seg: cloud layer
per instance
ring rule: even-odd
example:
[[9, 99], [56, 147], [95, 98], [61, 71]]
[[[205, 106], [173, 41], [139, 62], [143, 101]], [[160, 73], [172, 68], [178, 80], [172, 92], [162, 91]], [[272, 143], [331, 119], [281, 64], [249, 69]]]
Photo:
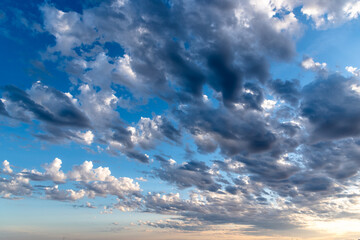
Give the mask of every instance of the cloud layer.
[[[232, 224], [247, 226], [245, 232], [311, 229], [308, 223], [315, 220], [354, 219], [359, 216], [358, 204], [360, 193], [358, 189], [360, 117], [360, 88], [358, 68], [349, 66], [345, 68], [352, 76], [332, 71], [327, 65], [305, 55], [296, 65], [313, 78], [304, 85], [302, 79], [283, 79], [271, 75], [271, 65], [294, 62], [296, 58], [296, 40], [305, 29], [305, 22], [300, 19], [299, 14], [316, 30], [337, 27], [348, 21], [357, 19], [360, 12], [360, 3], [354, 0], [336, 1], [282, 1], [278, 0], [264, 1], [199, 0], [179, 1], [135, 1], [118, 0], [98, 2], [79, 11], [75, 9], [62, 9], [56, 3], [46, 2], [37, 6], [42, 15], [41, 27], [33, 34], [46, 34], [52, 42], [39, 51], [39, 61], [48, 64], [57, 64], [57, 70], [65, 73], [68, 87], [57, 88], [36, 79], [29, 88], [12, 85], [1, 86], [0, 119], [8, 125], [24, 124], [35, 140], [47, 144], [75, 143], [94, 153], [105, 152], [114, 156], [121, 155], [147, 168], [146, 175], [137, 178], [142, 184], [129, 177], [115, 177], [108, 167], [95, 167], [92, 161], [77, 163], [68, 171], [62, 171], [62, 160], [56, 158], [50, 163], [42, 165], [43, 171], [14, 168], [6, 159], [0, 171], [0, 196], [7, 199], [17, 199], [31, 196], [74, 203], [78, 206], [94, 209], [101, 207], [89, 201], [102, 197], [112, 199], [101, 213], [112, 213], [114, 209], [168, 215], [170, 219], [160, 222], [143, 220], [142, 225], [186, 231], [208, 230], [215, 225]], [[159, 181], [179, 192], [143, 191], [141, 185], [153, 181]], [[184, 157], [174, 149], [183, 149]]]

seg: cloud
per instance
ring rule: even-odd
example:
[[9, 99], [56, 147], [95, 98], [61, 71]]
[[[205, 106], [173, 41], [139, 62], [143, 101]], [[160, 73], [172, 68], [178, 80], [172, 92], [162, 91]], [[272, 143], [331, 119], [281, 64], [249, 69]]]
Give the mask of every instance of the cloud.
[[276, 96], [294, 106], [297, 106], [300, 96], [300, 84], [299, 80], [294, 79], [290, 81], [289, 80], [283, 81], [279, 79], [275, 79], [277, 80], [273, 80], [269, 81], [269, 84], [270, 88]]
[[[124, 154], [128, 159], [150, 164], [152, 157], [157, 160], [150, 171], [147, 186], [153, 184], [152, 179], [161, 180], [180, 190], [183, 194], [165, 192], [143, 194], [139, 183], [130, 177], [114, 177], [109, 167], [97, 166], [91, 161], [85, 161], [65, 172], [61, 169], [62, 161], [56, 157], [52, 163], [43, 165], [43, 171], [22, 169], [19, 173], [12, 169], [9, 162], [4, 161], [0, 181], [0, 195], [12, 199], [29, 196], [42, 197], [53, 200], [77, 202], [100, 197], [108, 198], [101, 214], [112, 213], [116, 209], [122, 211], [136, 211], [170, 215], [176, 219], [141, 223], [148, 226], [188, 231], [209, 230], [211, 225], [227, 224], [246, 225], [249, 233], [261, 229], [286, 230], [303, 227], [308, 218], [330, 219], [339, 216], [349, 216], [342, 204], [354, 211], [359, 195], [356, 180], [359, 167], [359, 98], [358, 69], [349, 66], [345, 69], [355, 76], [348, 78], [328, 72], [327, 65], [305, 56], [300, 67], [317, 73], [317, 79], [302, 88], [299, 80], [273, 79], [270, 72], [273, 63], [292, 61], [296, 54], [295, 41], [303, 27], [299, 20], [302, 13], [314, 23], [316, 28], [328, 28], [359, 17], [359, 2], [351, 0], [339, 1], [306, 0], [236, 1], [231, 0], [147, 1], [106, 1], [78, 11], [64, 11], [46, 2], [40, 7], [43, 17], [43, 29], [52, 36], [52, 42], [41, 55], [41, 62], [56, 63], [57, 70], [67, 73], [69, 88], [61, 91], [37, 81], [27, 90], [12, 86], [3, 86], [0, 104], [0, 113], [6, 121], [25, 122], [32, 135], [41, 140], [55, 143], [74, 142], [115, 155]], [[167, 155], [171, 148], [182, 147], [185, 143], [198, 150], [197, 154], [186, 146], [186, 161], [177, 155], [173, 159]], [[82, 207], [93, 208], [87, 201]], [[110, 199], [116, 199], [116, 203], [106, 203]], [[116, 46], [117, 52], [108, 46]], [[137, 181], [147, 181], [137, 177]]]
[[359, 77], [360, 75], [360, 70], [358, 68], [350, 66], [346, 66], [345, 68], [348, 72], [357, 77]]
[[2, 172], [6, 174], [10, 174], [14, 171], [11, 169], [10, 163], [6, 160], [4, 160], [3, 163], [3, 167]]
[[19, 175], [15, 175], [17, 176], [11, 176], [10, 179], [2, 178], [0, 178], [0, 195], [4, 198], [13, 199], [17, 199], [17, 197], [31, 196], [33, 188], [32, 187], [28, 178], [23, 177]]
[[[28, 121], [30, 117], [27, 113], [33, 114], [34, 118], [35, 118], [48, 124], [78, 127], [89, 127], [89, 122], [87, 118], [80, 110], [75, 107], [67, 96], [58, 90], [48, 87], [43, 86], [41, 83], [35, 83], [28, 93], [14, 86], [5, 86], [3, 89], [3, 98], [6, 100], [4, 104], [7, 110], [11, 108], [14, 111], [9, 113], [10, 116], [17, 119]], [[25, 111], [25, 113], [21, 113], [18, 111]]]
[[304, 87], [302, 92], [303, 98], [301, 105], [301, 115], [309, 120], [309, 129], [312, 139], [315, 140], [337, 139], [347, 137], [356, 137], [359, 133], [359, 126], [356, 124], [359, 117], [359, 110], [358, 106], [359, 98], [359, 94], [353, 90], [354, 83], [356, 87], [356, 81], [351, 78], [345, 78], [338, 74], [334, 74], [325, 79], [320, 79], [313, 82]]
[[45, 193], [47, 198], [52, 200], [65, 201], [75, 201], [84, 198], [86, 193], [85, 190], [82, 189], [78, 191], [75, 191], [71, 189], [63, 190], [59, 190], [58, 185], [53, 186], [55, 187], [45, 187]]
[[62, 163], [62, 162], [59, 158], [55, 158], [52, 163], [43, 165], [44, 170], [46, 171], [43, 173], [36, 171], [38, 170], [33, 170], [29, 171], [25, 169], [21, 173], [28, 178], [35, 181], [49, 181], [47, 180], [53, 181], [57, 183], [64, 183], [66, 180], [66, 175], [60, 170]]
[[230, 111], [224, 108], [214, 109], [205, 105], [199, 105], [195, 106], [192, 106], [176, 111], [182, 125], [195, 137], [195, 141], [198, 147], [201, 152], [213, 152], [218, 145], [224, 155], [233, 155], [241, 153], [255, 153], [269, 150], [273, 147], [277, 140], [276, 134], [271, 131], [259, 112], [242, 110], [234, 111], [235, 110]]
[[327, 70], [327, 65], [328, 64], [324, 63], [315, 62], [312, 58], [308, 57], [306, 59], [305, 57], [301, 63], [301, 66], [306, 70], [310, 70], [316, 72], [326, 72]]
[[136, 180], [139, 181], [143, 182], [147, 182], [148, 180], [142, 177], [137, 177]]
[[164, 137], [175, 142], [179, 142], [181, 136], [180, 131], [175, 128], [165, 117], [159, 116], [154, 116], [153, 119], [140, 117], [141, 118], [135, 127], [128, 127], [127, 130], [132, 133], [130, 137], [131, 141], [135, 144], [139, 144], [143, 149], [149, 149], [154, 147], [156, 143], [155, 139], [156, 140], [162, 140]]
[[72, 170], [67, 173], [67, 175], [71, 180], [78, 181], [86, 182], [95, 181], [105, 181], [111, 176], [111, 172], [108, 167], [102, 168], [104, 167], [99, 167], [95, 169], [93, 169], [93, 163], [90, 161], [85, 161], [82, 165], [78, 165], [74, 166]]
[[324, 28], [333, 25], [337, 25], [350, 20], [355, 19], [359, 16], [360, 11], [359, 10], [359, 1], [355, 0], [336, 1], [334, 0], [324, 2], [320, 0], [312, 1], [308, 0], [303, 2], [303, 6], [301, 10], [302, 13], [312, 18], [317, 28]]
[[183, 164], [179, 165], [170, 161], [162, 163], [162, 168], [158, 169], [155, 169], [155, 174], [161, 179], [170, 183], [174, 183], [181, 189], [187, 188], [195, 186], [199, 189], [204, 190], [214, 191], [215, 192], [221, 188], [221, 185], [215, 182], [214, 178], [216, 174], [212, 172], [210, 168], [203, 162], [192, 161], [188, 162], [184, 162]]
[[[221, 92], [225, 102], [234, 101], [242, 87], [244, 78], [255, 78], [263, 82], [268, 76], [268, 65], [263, 54], [256, 49], [263, 49], [267, 55], [280, 59], [287, 60], [293, 56], [294, 47], [288, 36], [270, 23], [276, 20], [262, 13], [248, 4], [229, 1], [226, 5], [215, 1], [209, 5], [202, 2], [176, 2], [169, 7], [163, 2], [140, 4], [132, 1], [115, 8], [110, 4], [105, 3], [96, 8], [85, 9], [81, 15], [74, 12], [63, 12], [49, 5], [45, 5], [41, 8], [45, 17], [45, 29], [56, 37], [56, 44], [48, 51], [60, 51], [62, 55], [75, 57], [74, 61], [80, 62], [89, 69], [80, 79], [103, 88], [109, 87], [109, 81], [126, 86], [135, 94], [140, 92], [155, 93], [166, 99], [176, 91], [170, 89], [167, 85], [171, 81], [184, 92], [178, 94], [182, 98], [189, 94], [196, 97], [202, 96], [203, 85], [207, 83], [217, 91]], [[90, 50], [96, 55], [96, 61], [86, 61], [73, 50], [84, 45], [90, 46], [96, 41], [103, 45], [107, 42], [118, 43], [125, 51], [123, 56], [116, 57], [112, 64], [107, 62], [105, 55], [94, 47]], [[235, 14], [234, 9], [241, 11], [250, 26], [244, 26], [239, 14]], [[211, 17], [213, 25], [207, 23]], [[98, 77], [100, 73], [107, 78]], [[284, 19], [283, 25], [288, 26]], [[127, 34], [122, 34], [124, 28]], [[165, 37], [171, 35], [174, 39]], [[147, 18], [140, 18], [143, 14]], [[97, 68], [92, 66], [96, 62]], [[162, 40], [157, 44], [158, 38]], [[238, 35], [242, 40], [238, 41]], [[98, 82], [101, 79], [105, 82]], [[111, 26], [120, 26], [115, 28]]]
[[[131, 178], [123, 177], [116, 178], [112, 175], [108, 167], [103, 167], [93, 168], [93, 163], [90, 161], [86, 161], [82, 164], [73, 166], [73, 169], [65, 174], [64, 172], [60, 170], [62, 161], [56, 157], [52, 163], [43, 165], [45, 172], [40, 172], [34, 169], [30, 171], [25, 169], [18, 173], [2, 171], [1, 174], [11, 174], [9, 178], [0, 178], [0, 193], [3, 197], [10, 198], [12, 195], [17, 196], [29, 196], [33, 193], [33, 189], [36, 188], [36, 192], [41, 194], [43, 190], [47, 199], [63, 201], [76, 201], [83, 198], [94, 198], [98, 196], [105, 197], [108, 195], [116, 196], [120, 202], [129, 206], [132, 204], [138, 204], [138, 199], [141, 195], [140, 185]], [[46, 186], [32, 185], [31, 181], [44, 182], [50, 181], [56, 184], [53, 186]], [[61, 189], [58, 184], [66, 184], [68, 186], [72, 184], [80, 190], [67, 189]], [[5, 168], [9, 166], [9, 162], [4, 162]]]

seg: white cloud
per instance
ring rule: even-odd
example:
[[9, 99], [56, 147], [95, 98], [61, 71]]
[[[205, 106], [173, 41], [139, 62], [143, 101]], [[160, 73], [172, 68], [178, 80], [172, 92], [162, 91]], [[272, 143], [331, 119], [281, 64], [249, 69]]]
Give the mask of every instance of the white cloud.
[[360, 75], [360, 69], [359, 69], [355, 67], [350, 66], [346, 66], [345, 68], [348, 72], [357, 77], [359, 77]]
[[13, 198], [15, 199], [17, 198], [12, 196], [15, 196], [24, 197], [32, 194], [32, 187], [28, 178], [26, 178], [20, 175], [15, 175], [17, 176], [14, 176], [9, 179], [1, 178], [0, 176], [0, 196], [11, 199]]
[[304, 69], [308, 70], [317, 71], [326, 71], [327, 64], [326, 63], [322, 63], [316, 62], [312, 59], [314, 58], [305, 58], [301, 63], [301, 65]]
[[44, 164], [43, 167], [45, 171], [46, 172], [40, 172], [35, 169], [34, 169], [30, 171], [26, 169], [24, 169], [21, 173], [22, 175], [27, 177], [35, 181], [49, 181], [47, 180], [53, 181], [59, 183], [64, 183], [66, 180], [66, 175], [60, 170], [62, 163], [62, 162], [59, 158], [55, 158], [50, 164]]
[[49, 176], [51, 180], [52, 180], [55, 182], [63, 182], [67, 179], [66, 178], [65, 174], [61, 171], [60, 170], [62, 163], [62, 162], [59, 158], [55, 158], [52, 163], [48, 164], [47, 163], [44, 167], [45, 171], [45, 176]]
[[270, 110], [274, 108], [277, 103], [277, 101], [275, 100], [265, 99], [262, 104], [261, 107], [265, 109], [266, 110]]
[[44, 14], [44, 21], [45, 29], [56, 37], [56, 46], [49, 48], [53, 52], [60, 51], [64, 55], [73, 55], [73, 48], [77, 46], [82, 44], [91, 43], [94, 39], [96, 35], [96, 31], [90, 26], [83, 23], [81, 16], [75, 12], [64, 12], [53, 7], [49, 5], [45, 5], [40, 8]]
[[4, 160], [3, 163], [3, 172], [7, 174], [11, 174], [13, 171], [10, 166], [10, 163], [6, 160]]
[[89, 197], [101, 196], [112, 195], [116, 196], [120, 198], [124, 198], [127, 196], [134, 194], [138, 194], [141, 190], [139, 184], [132, 179], [131, 178], [123, 177], [117, 178], [113, 176], [111, 176], [106, 180], [108, 181], [96, 181], [89, 184], [86, 186], [90, 187], [89, 193]]
[[79, 132], [81, 131], [76, 132], [76, 134], [77, 138], [74, 138], [74, 140], [83, 144], [90, 145], [92, 144], [94, 139], [94, 135], [92, 131], [90, 130], [89, 130], [85, 132]]
[[[57, 183], [77, 184], [75, 185], [81, 189], [77, 190], [69, 189], [64, 190], [60, 189], [58, 184], [57, 184], [52, 187], [45, 187], [44, 190], [47, 198], [50, 199], [64, 201], [75, 201], [86, 197], [93, 198], [99, 196], [105, 197], [108, 195], [116, 196], [122, 200], [122, 204], [131, 205], [132, 201], [138, 202], [137, 196], [140, 196], [141, 189], [139, 184], [132, 179], [127, 177], [113, 177], [108, 167], [103, 167], [93, 168], [93, 163], [90, 161], [83, 162], [83, 164], [74, 166], [72, 170], [65, 175], [61, 170], [62, 161], [56, 157], [52, 163], [43, 165], [45, 172], [40, 172], [34, 169], [34, 170], [29, 171], [25, 169], [18, 173], [11, 172], [10, 179], [0, 178], [0, 195], [4, 197], [11, 198], [12, 195], [19, 196], [24, 196], [31, 195], [33, 187], [29, 181], [52, 181]], [[10, 164], [4, 161], [5, 170]], [[2, 173], [6, 174], [10, 173], [8, 168], [6, 171], [2, 171]], [[139, 178], [139, 181], [148, 181], [143, 178]]]
[[99, 167], [95, 169], [94, 170], [92, 161], [85, 161], [82, 165], [78, 165], [73, 167], [71, 171], [67, 173], [67, 175], [71, 180], [78, 181], [88, 182], [93, 181], [108, 181], [111, 176], [111, 172], [108, 167]]
[[144, 182], [147, 182], [148, 180], [142, 177], [137, 177], [136, 180]]

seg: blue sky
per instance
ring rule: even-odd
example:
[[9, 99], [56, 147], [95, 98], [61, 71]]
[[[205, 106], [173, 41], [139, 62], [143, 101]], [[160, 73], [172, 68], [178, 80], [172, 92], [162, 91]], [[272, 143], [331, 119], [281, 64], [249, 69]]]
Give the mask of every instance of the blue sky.
[[360, 237], [359, 227], [360, 112], [359, 27], [360, 1], [282, 0], [169, 1], [157, 0], [15, 1], [5, 0], [0, 3], [0, 161], [0, 240], [47, 239], [275, 239], [356, 239]]

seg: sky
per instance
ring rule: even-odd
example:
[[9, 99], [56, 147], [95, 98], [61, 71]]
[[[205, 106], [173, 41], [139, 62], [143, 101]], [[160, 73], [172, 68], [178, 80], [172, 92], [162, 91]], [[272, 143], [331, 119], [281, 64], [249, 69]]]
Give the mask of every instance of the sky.
[[234, 239], [238, 240], [267, 239], [348, 239], [360, 239], [360, 44], [360, 1], [354, 0], [77, 0], [1, 0], [0, 8], [0, 240], [137, 240]]

